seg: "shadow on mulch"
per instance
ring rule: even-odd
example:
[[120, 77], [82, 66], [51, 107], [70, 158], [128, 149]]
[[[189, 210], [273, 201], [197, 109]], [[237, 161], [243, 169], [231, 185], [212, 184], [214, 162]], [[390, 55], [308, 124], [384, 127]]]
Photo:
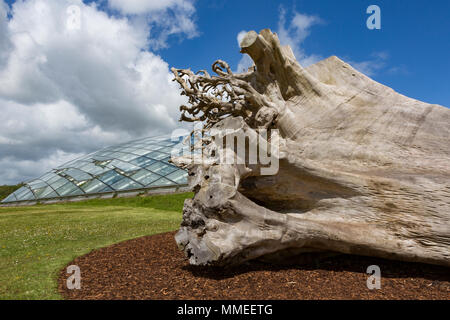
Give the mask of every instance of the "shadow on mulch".
[[181, 267], [185, 270], [190, 272], [193, 276], [216, 280], [222, 280], [246, 273], [258, 271], [265, 271], [282, 272], [288, 270], [294, 269], [306, 271], [315, 271], [319, 270], [333, 272], [347, 272], [360, 273], [367, 277], [366, 269], [360, 266], [378, 265], [382, 271], [382, 276], [386, 278], [392, 278], [396, 279], [405, 278], [421, 278], [433, 281], [450, 281], [450, 269], [443, 267], [418, 263], [394, 261], [385, 259], [343, 254], [340, 254], [333, 257], [321, 259], [307, 263], [295, 264], [274, 265], [262, 262], [256, 262], [252, 261], [236, 267], [205, 267], [188, 265]]
[[[68, 290], [66, 283], [68, 275], [65, 268], [61, 270], [58, 285], [59, 292], [67, 299], [244, 299], [252, 300], [281, 299], [438, 299], [450, 300], [450, 269], [448, 268], [417, 263], [409, 263], [359, 256], [340, 255], [299, 265], [271, 265], [260, 262], [251, 262], [240, 266], [227, 268], [190, 266], [182, 253], [177, 249], [174, 239], [174, 233], [166, 233], [127, 241], [95, 251], [76, 259], [67, 265], [79, 265], [82, 276], [82, 290]], [[368, 275], [365, 270], [371, 265], [377, 265], [381, 268], [382, 282], [381, 290], [368, 290], [367, 285]]]

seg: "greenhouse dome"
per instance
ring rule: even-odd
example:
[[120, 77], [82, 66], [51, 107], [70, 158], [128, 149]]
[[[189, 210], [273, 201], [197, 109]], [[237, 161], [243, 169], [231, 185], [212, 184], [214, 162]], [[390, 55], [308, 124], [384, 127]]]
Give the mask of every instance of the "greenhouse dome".
[[106, 197], [129, 194], [152, 193], [160, 191], [173, 192], [187, 188], [187, 172], [178, 168], [169, 162], [173, 150], [181, 150], [179, 146], [184, 136], [174, 139], [170, 136], [157, 136], [138, 140], [106, 148], [69, 162], [36, 179], [30, 181], [3, 200], [1, 204], [10, 204], [32, 202], [55, 202], [64, 200]]

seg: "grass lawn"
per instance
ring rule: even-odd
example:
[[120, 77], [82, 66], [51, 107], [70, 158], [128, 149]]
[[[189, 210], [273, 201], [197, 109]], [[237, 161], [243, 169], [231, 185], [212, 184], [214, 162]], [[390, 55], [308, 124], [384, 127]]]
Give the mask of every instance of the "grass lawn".
[[184, 198], [192, 197], [191, 193], [184, 194], [100, 200], [92, 200], [74, 203], [49, 205], [39, 205], [30, 207], [14, 208], [0, 208], [0, 299], [61, 299], [56, 288], [56, 279], [59, 271], [66, 264], [78, 256], [85, 254], [95, 249], [133, 238], [176, 230], [181, 222]]

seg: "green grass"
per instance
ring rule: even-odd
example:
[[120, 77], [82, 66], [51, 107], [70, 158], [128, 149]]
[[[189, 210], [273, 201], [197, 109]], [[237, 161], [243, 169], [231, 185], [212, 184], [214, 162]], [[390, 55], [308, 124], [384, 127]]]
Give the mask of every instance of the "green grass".
[[94, 200], [75, 203], [48, 205], [39, 205], [30, 207], [14, 208], [0, 208], [0, 299], [62, 299], [57, 290], [57, 285], [56, 281], [59, 270], [76, 257], [87, 253], [95, 249], [133, 238], [176, 230], [181, 222], [184, 198], [192, 197], [191, 193], [146, 197]]
[[18, 189], [22, 186], [23, 186], [21, 183], [20, 185], [10, 186], [0, 186], [0, 202], [12, 193]]

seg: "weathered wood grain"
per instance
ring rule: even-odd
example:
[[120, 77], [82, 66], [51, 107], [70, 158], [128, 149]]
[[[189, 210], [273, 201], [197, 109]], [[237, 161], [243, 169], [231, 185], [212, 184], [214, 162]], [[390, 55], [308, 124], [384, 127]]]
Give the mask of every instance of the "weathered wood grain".
[[[331, 251], [450, 266], [450, 110], [442, 106], [425, 103], [402, 95], [362, 74], [337, 57], [331, 57], [307, 68], [300, 67], [289, 47], [282, 47], [276, 35], [267, 29], [258, 34], [250, 31], [241, 43], [242, 52], [251, 55], [256, 67], [243, 74], [232, 74], [225, 62], [220, 61], [219, 77], [197, 76], [187, 70], [172, 69], [192, 105], [182, 107], [184, 121], [206, 121], [206, 127], [218, 130], [232, 129], [234, 134], [257, 135], [260, 128], [278, 129], [281, 133], [278, 174], [268, 176], [261, 175], [258, 166], [220, 163], [216, 161], [200, 164], [193, 163], [186, 157], [176, 158], [173, 162], [190, 170], [190, 185], [196, 193], [194, 199], [186, 201], [182, 225], [176, 237], [177, 243], [189, 258], [191, 264], [236, 264], [261, 257], [287, 259], [302, 252]], [[225, 149], [212, 143], [204, 148], [205, 154], [220, 153]], [[214, 89], [227, 87], [227, 95], [203, 90], [207, 84]], [[190, 82], [182, 78], [189, 75]]]

